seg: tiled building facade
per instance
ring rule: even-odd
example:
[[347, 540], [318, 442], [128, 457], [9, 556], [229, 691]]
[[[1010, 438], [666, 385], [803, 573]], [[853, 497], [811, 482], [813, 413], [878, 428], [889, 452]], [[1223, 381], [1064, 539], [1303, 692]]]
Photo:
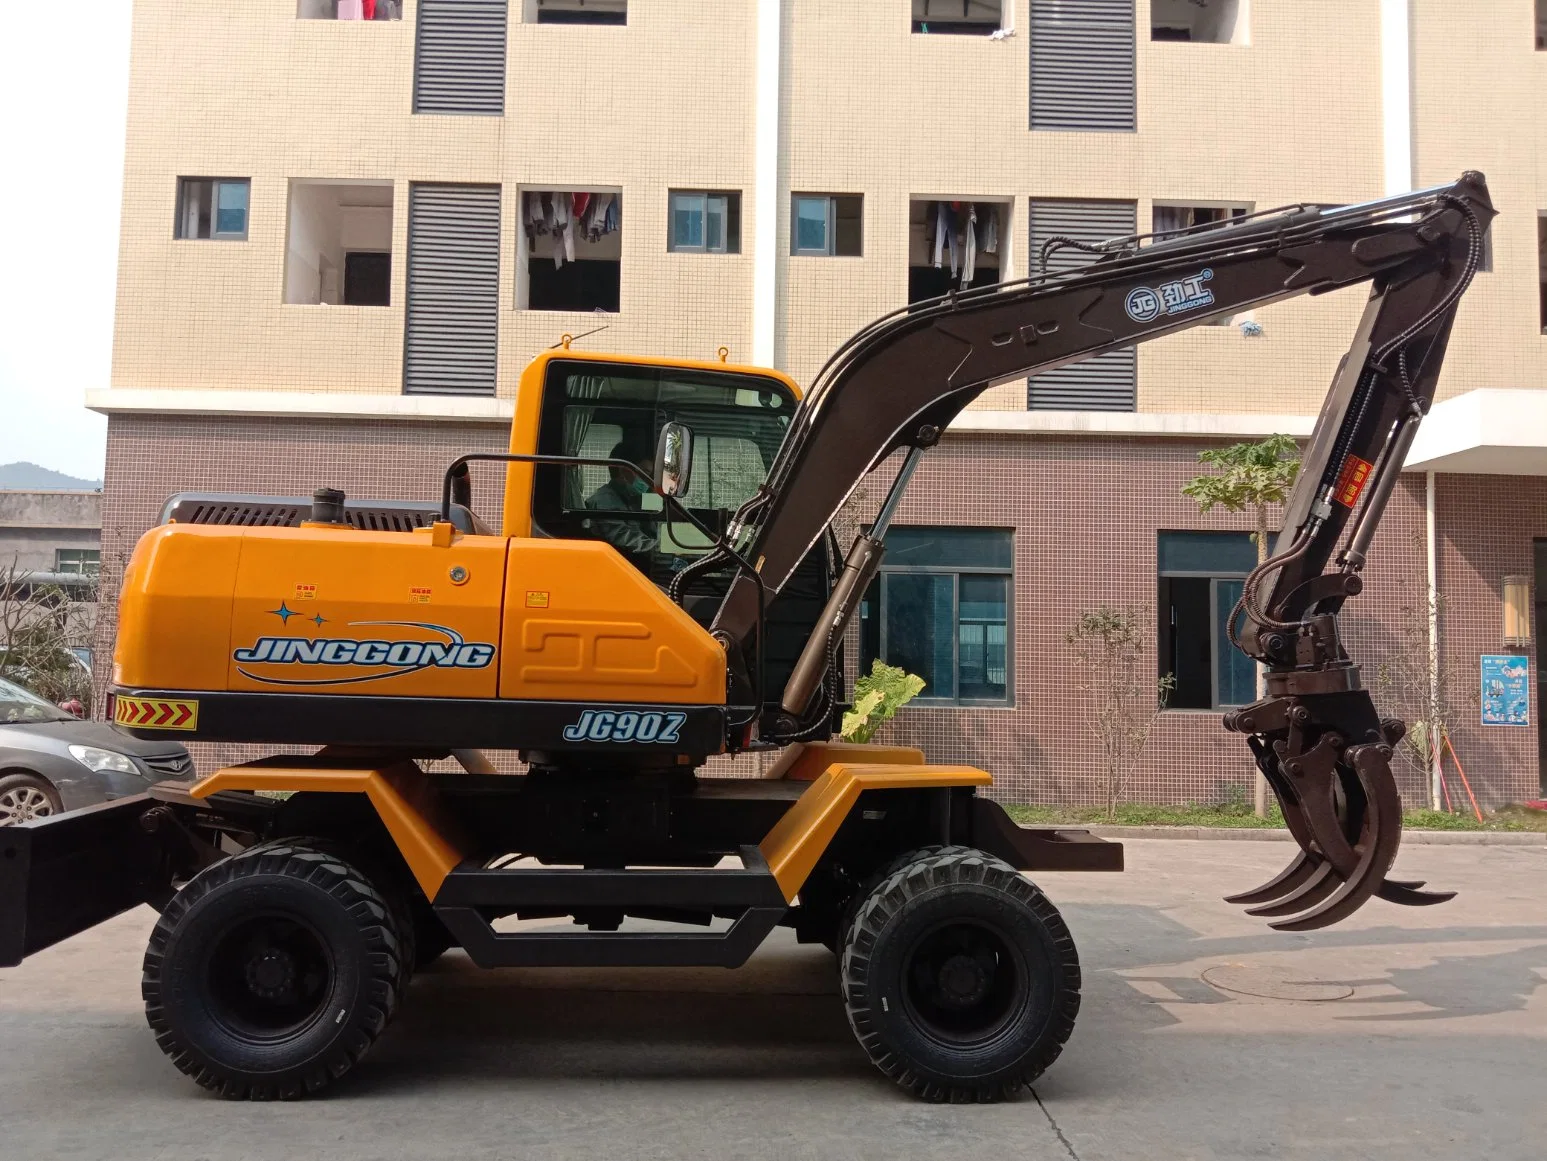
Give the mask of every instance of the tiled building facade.
[[[266, 0], [234, 8], [136, 0], [113, 385], [91, 401], [110, 416], [102, 559], [108, 584], [169, 493], [182, 489], [299, 493], [326, 482], [358, 495], [429, 497], [456, 453], [503, 447], [518, 375], [530, 356], [573, 333], [584, 350], [707, 357], [777, 365], [804, 383], [854, 329], [941, 281], [926, 239], [939, 203], [971, 205], [998, 244], [977, 257], [989, 280], [1026, 277], [1050, 222], [1129, 222], [1128, 231], [1294, 202], [1355, 202], [1484, 170], [1502, 214], [1490, 234], [1491, 262], [1464, 302], [1440, 394], [1459, 408], [1485, 388], [1508, 410], [1545, 381], [1538, 208], [1547, 206], [1547, 176], [1537, 171], [1543, 77], [1532, 0], [1481, 0], [1460, 21], [1445, 0], [1311, 0], [1292, 6], [1246, 0], [880, 0], [854, 5], [812, 0], [405, 0], [373, 6], [380, 20], [337, 19], [337, 0]], [[932, 656], [958, 705], [939, 699], [905, 712], [891, 736], [926, 742], [933, 757], [983, 764], [1009, 799], [1094, 802], [1102, 792], [1063, 634], [1082, 609], [1132, 605], [1157, 629], [1144, 663], [1161, 670], [1160, 551], [1173, 532], [1245, 533], [1247, 517], [1198, 511], [1180, 492], [1203, 448], [1279, 432], [1304, 436], [1359, 315], [1361, 290], [1288, 302], [1148, 344], [1106, 378], [1076, 379], [1056, 398], [1021, 380], [990, 388], [923, 462], [898, 519], [914, 529], [981, 527], [1010, 544], [1008, 570], [947, 560], [925, 585], [943, 601]], [[1536, 697], [1527, 727], [1476, 725], [1478, 656], [1531, 649], [1501, 639], [1505, 577], [1534, 577], [1537, 539], [1547, 537], [1547, 461], [1528, 438], [1504, 465], [1489, 438], [1450, 424], [1398, 489], [1348, 626], [1370, 680], [1412, 641], [1409, 589], [1426, 581], [1431, 493], [1444, 670], [1457, 689], [1456, 747], [1481, 798], [1492, 804], [1534, 795], [1539, 771]], [[1127, 790], [1146, 800], [1218, 800], [1250, 786], [1243, 746], [1218, 726], [1227, 683], [1219, 671], [1190, 694], [1210, 704], [1162, 713]], [[619, 228], [579, 239], [575, 263], [549, 271], [557, 238], [526, 230], [534, 198], [581, 194], [616, 205]], [[433, 310], [436, 278], [460, 277], [470, 310], [452, 325]], [[448, 335], [477, 356], [438, 367], [432, 354]], [[1218, 601], [1226, 573], [1195, 589]]]

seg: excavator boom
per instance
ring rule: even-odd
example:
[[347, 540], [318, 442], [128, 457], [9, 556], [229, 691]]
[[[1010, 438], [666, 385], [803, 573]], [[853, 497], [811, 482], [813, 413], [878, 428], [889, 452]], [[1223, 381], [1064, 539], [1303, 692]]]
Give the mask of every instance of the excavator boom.
[[737, 575], [713, 625], [747, 689], [763, 598], [779, 591], [867, 474], [900, 448], [910, 451], [879, 519], [860, 537], [773, 715], [764, 714], [763, 737], [779, 742], [825, 734], [840, 683], [836, 643], [883, 554], [886, 525], [918, 457], [968, 403], [995, 382], [1042, 372], [1282, 299], [1371, 282], [1371, 296], [1315, 426], [1275, 553], [1246, 581], [1240, 648], [1267, 666], [1269, 697], [1225, 716], [1226, 727], [1246, 735], [1303, 854], [1278, 880], [1238, 898], [1288, 930], [1322, 926], [1348, 915], [1374, 893], [1399, 903], [1426, 904], [1449, 898], [1385, 879], [1399, 842], [1401, 811], [1388, 761], [1404, 725], [1379, 718], [1338, 638], [1337, 612], [1358, 591], [1372, 537], [1417, 428], [1432, 402], [1457, 304], [1477, 268], [1492, 207], [1483, 175], [1471, 171], [1452, 184], [1345, 208], [1294, 206], [1161, 239], [1114, 238], [1085, 267], [913, 304], [862, 329], [829, 360], [799, 410], [761, 491], [739, 511], [731, 533], [759, 576]]

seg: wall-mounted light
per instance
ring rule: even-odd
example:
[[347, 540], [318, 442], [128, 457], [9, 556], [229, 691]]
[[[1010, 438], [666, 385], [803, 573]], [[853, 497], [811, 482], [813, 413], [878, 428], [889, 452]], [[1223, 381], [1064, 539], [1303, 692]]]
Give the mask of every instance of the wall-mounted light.
[[1507, 646], [1523, 646], [1529, 644], [1531, 637], [1531, 578], [1524, 575], [1508, 575], [1503, 578], [1503, 639]]

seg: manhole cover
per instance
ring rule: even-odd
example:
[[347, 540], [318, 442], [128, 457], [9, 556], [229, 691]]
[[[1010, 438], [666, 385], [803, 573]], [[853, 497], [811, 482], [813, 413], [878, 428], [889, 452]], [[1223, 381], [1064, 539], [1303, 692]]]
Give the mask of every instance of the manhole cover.
[[1336, 1001], [1352, 996], [1355, 988], [1338, 982], [1289, 978], [1281, 968], [1249, 964], [1226, 964], [1209, 967], [1202, 974], [1202, 980], [1224, 991], [1263, 998], [1298, 1001]]

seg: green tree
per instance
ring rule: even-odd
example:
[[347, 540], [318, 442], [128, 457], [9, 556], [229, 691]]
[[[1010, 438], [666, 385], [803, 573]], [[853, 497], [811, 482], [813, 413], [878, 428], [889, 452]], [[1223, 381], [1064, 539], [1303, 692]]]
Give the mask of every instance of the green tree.
[[1098, 741], [1105, 778], [1106, 809], [1108, 818], [1115, 818], [1117, 805], [1123, 797], [1128, 774], [1147, 741], [1150, 731], [1175, 681], [1170, 674], [1156, 681], [1144, 673], [1141, 625], [1152, 623], [1152, 609], [1142, 615], [1135, 609], [1103, 606], [1083, 612], [1065, 636], [1077, 659], [1076, 688], [1090, 696], [1086, 721]]
[[[1218, 470], [1192, 478], [1181, 491], [1197, 502], [1201, 513], [1207, 513], [1216, 505], [1232, 512], [1249, 512], [1255, 522], [1253, 535], [1259, 565], [1268, 560], [1269, 508], [1285, 503], [1300, 466], [1299, 448], [1292, 436], [1277, 434], [1257, 442], [1244, 442], [1198, 453], [1198, 462]], [[1254, 804], [1258, 817], [1267, 816], [1266, 783], [1259, 775], [1255, 781]], [[1266, 695], [1265, 669], [1259, 664], [1257, 668], [1257, 690], [1259, 698]]]

